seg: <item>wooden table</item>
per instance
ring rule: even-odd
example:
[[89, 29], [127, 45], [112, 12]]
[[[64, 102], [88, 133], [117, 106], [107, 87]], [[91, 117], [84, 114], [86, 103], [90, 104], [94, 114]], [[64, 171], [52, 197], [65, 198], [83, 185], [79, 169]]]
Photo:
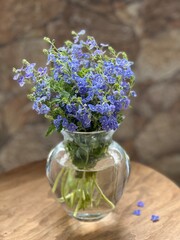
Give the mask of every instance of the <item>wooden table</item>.
[[[178, 187], [172, 182], [164, 176], [149, 168], [137, 163], [132, 163], [132, 171], [130, 179], [125, 192], [122, 198], [114, 212], [98, 222], [88, 223], [80, 222], [67, 216], [65, 212], [52, 196], [51, 191], [45, 176], [45, 162], [41, 161], [12, 171], [0, 176], [0, 240], [176, 240], [180, 239], [180, 192]], [[136, 216], [131, 214], [137, 208], [136, 203], [139, 199], [145, 202], [145, 206], [142, 210], [142, 216]], [[151, 214], [156, 214], [160, 216], [160, 221], [154, 223], [150, 220]]]

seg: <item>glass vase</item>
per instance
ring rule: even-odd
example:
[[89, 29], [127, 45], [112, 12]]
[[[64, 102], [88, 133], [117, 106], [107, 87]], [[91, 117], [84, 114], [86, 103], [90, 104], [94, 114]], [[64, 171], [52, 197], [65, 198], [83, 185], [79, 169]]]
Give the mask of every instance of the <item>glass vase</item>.
[[46, 173], [53, 192], [56, 196], [59, 203], [61, 203], [64, 208], [70, 216], [82, 221], [95, 221], [104, 217], [113, 210], [121, 197], [123, 193], [125, 185], [129, 176], [130, 167], [129, 162], [129, 158], [124, 149], [116, 142], [112, 138], [114, 131], [104, 132], [105, 131], [95, 132], [74, 132], [62, 131], [64, 140], [57, 145], [48, 155]]

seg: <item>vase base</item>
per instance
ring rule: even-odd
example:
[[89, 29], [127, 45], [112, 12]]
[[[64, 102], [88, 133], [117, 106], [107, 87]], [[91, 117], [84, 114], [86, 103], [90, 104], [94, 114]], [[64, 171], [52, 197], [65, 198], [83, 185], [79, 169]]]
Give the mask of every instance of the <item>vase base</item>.
[[104, 214], [100, 213], [91, 214], [93, 213], [89, 214], [91, 213], [80, 213], [75, 216], [72, 215], [74, 214], [69, 213], [70, 216], [75, 218], [76, 219], [80, 221], [87, 222], [92, 222], [97, 221], [103, 218], [108, 215], [108, 213]]

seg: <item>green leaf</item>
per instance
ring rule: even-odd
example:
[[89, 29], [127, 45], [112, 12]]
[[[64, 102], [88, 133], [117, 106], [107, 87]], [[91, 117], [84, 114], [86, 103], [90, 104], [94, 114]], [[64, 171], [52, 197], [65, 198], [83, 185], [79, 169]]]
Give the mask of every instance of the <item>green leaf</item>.
[[113, 56], [117, 55], [116, 54], [116, 51], [110, 46], [109, 45], [108, 49]]
[[127, 54], [124, 52], [122, 52], [122, 56], [123, 58], [128, 60]]
[[48, 129], [45, 136], [48, 136], [53, 133], [56, 129], [57, 128], [53, 125], [55, 124], [51, 124]]
[[76, 36], [78, 34], [74, 31], [71, 31], [71, 34]]

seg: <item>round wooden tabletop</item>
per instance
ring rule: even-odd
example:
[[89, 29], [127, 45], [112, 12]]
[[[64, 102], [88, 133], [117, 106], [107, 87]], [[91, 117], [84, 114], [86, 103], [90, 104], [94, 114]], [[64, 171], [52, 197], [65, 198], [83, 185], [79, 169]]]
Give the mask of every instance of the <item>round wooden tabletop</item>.
[[[180, 192], [178, 187], [174, 183], [164, 176], [148, 167], [133, 162], [131, 176], [123, 196], [113, 213], [110, 214], [105, 218], [97, 222], [87, 223], [81, 222], [69, 217], [55, 200], [52, 194], [45, 175], [45, 161], [40, 161], [4, 174], [0, 176], [0, 239], [3, 240], [176, 240], [180, 239]], [[145, 204], [144, 208], [141, 208], [141, 216], [136, 216], [131, 213], [138, 208], [135, 204], [141, 199]], [[159, 215], [160, 219], [157, 223], [150, 220], [152, 214]]]

